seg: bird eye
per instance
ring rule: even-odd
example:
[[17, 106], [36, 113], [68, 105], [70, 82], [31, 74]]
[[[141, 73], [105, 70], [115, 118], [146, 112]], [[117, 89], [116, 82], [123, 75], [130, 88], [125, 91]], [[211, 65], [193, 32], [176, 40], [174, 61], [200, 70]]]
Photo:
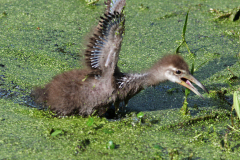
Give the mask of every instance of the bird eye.
[[177, 69], [176, 74], [181, 74], [181, 72], [182, 71], [178, 70]]

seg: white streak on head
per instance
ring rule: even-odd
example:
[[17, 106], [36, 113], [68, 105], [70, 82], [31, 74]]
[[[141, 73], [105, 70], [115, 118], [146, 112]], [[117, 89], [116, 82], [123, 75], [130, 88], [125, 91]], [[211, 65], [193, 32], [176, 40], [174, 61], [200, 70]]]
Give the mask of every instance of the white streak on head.
[[167, 70], [165, 71], [165, 75], [168, 80], [175, 83], [180, 83], [181, 81], [180, 76], [181, 78], [181, 75], [177, 75], [174, 73], [178, 70], [180, 70], [172, 66], [169, 66]]

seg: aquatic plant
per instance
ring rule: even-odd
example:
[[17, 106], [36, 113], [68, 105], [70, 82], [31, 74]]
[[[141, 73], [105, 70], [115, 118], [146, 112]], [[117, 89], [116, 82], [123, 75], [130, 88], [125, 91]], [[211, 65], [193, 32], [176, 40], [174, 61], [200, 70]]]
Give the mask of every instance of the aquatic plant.
[[235, 91], [233, 95], [233, 106], [232, 111], [234, 108], [236, 112], [239, 119], [240, 119], [240, 104], [239, 99], [240, 101], [240, 96], [238, 91]]
[[[188, 16], [190, 9], [190, 7], [186, 15], [185, 20], [185, 21], [182, 33], [182, 39], [180, 45], [177, 47], [176, 52], [178, 55], [180, 47], [184, 45], [186, 46], [188, 51], [191, 56], [192, 54], [194, 59], [195, 58], [194, 56], [194, 55], [190, 50], [187, 44], [185, 37], [186, 30], [187, 26]], [[188, 106], [187, 98], [190, 93], [190, 91], [187, 87], [185, 90], [185, 99], [183, 103], [183, 105], [181, 109], [181, 111], [183, 115], [187, 115], [189, 113]], [[191, 72], [192, 76], [194, 72], [194, 63], [195, 59], [194, 60], [192, 64]]]

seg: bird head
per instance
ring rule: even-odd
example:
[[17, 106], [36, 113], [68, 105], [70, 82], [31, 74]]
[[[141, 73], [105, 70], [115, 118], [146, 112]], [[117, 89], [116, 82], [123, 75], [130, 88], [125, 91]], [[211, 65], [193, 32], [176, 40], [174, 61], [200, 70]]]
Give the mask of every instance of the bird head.
[[164, 74], [165, 79], [179, 84], [189, 89], [199, 96], [203, 98], [201, 94], [198, 91], [192, 84], [193, 82], [205, 91], [208, 92], [208, 91], [203, 84], [198, 81], [194, 76], [190, 74], [187, 63], [185, 62], [181, 56], [177, 55], [169, 55], [164, 57], [158, 62], [160, 63], [157, 64], [160, 69], [162, 74], [160, 75]]

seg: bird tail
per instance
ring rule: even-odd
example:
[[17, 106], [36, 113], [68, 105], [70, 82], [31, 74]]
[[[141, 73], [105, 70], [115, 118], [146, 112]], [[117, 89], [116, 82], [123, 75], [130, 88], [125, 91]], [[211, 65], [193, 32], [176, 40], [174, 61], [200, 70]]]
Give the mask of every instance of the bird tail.
[[126, 4], [126, 0], [107, 0], [107, 2], [105, 2], [106, 7], [107, 5], [106, 12], [109, 13], [109, 12], [113, 14], [115, 12], [113, 11], [120, 13], [122, 12]]

